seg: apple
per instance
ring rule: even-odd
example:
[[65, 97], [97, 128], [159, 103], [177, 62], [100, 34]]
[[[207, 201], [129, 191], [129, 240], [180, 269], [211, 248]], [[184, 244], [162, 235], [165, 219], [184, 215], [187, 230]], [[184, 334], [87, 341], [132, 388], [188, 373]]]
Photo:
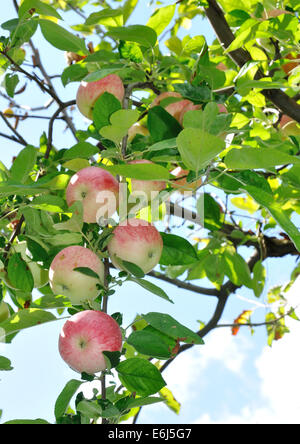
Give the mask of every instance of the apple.
[[226, 109], [225, 105], [221, 104], [217, 104], [219, 111], [219, 113], [228, 113], [227, 108]]
[[130, 127], [128, 131], [128, 142], [131, 142], [137, 134], [144, 135], [142, 136], [147, 136], [150, 134], [147, 128], [143, 126], [139, 123], [136, 123]]
[[125, 92], [123, 83], [120, 77], [115, 74], [111, 74], [101, 79], [93, 82], [88, 82], [82, 81], [79, 87], [77, 92], [76, 101], [79, 111], [86, 117], [91, 120], [93, 120], [93, 108], [96, 101], [105, 91], [113, 95], [121, 102], [123, 100]]
[[72, 176], [66, 190], [66, 200], [69, 207], [76, 201], [81, 201], [83, 206], [83, 216], [84, 222], [91, 223], [96, 223], [101, 216], [111, 217], [115, 212], [117, 208], [119, 189], [119, 183], [112, 174], [101, 168], [93, 166], [89, 166], [80, 170]]
[[94, 374], [103, 371], [107, 368], [107, 363], [103, 351], [113, 352], [122, 350], [122, 335], [121, 330], [117, 322], [109, 315], [103, 312], [90, 310], [86, 310], [75, 314], [68, 319], [63, 326], [59, 336], [59, 342], [58, 344], [59, 352], [63, 360], [68, 364], [70, 368], [77, 372], [82, 373]]
[[179, 101], [171, 103], [165, 107], [165, 110], [171, 114], [180, 124], [180, 118], [182, 121], [184, 113], [185, 112], [190, 109], [189, 107], [194, 105], [190, 100], [184, 99]]
[[[290, 54], [287, 55], [283, 57], [286, 59], [288, 59], [292, 61], [290, 62], [284, 63], [282, 66], [282, 68], [287, 76], [288, 75], [289, 75], [291, 71], [299, 65], [300, 54], [296, 55], [295, 57]], [[296, 61], [293, 61], [294, 60]]]
[[[170, 114], [182, 125], [184, 115], [188, 110], [199, 109], [202, 107], [200, 105], [196, 105], [191, 101], [187, 99], [183, 99], [180, 93], [169, 91], [171, 92], [165, 92], [157, 96], [152, 103], [151, 107], [159, 105], [164, 107], [165, 110]], [[160, 104], [162, 101], [170, 97], [180, 98], [182, 99], [175, 102], [170, 103], [165, 106]]]
[[164, 100], [170, 97], [181, 98], [182, 98], [181, 94], [177, 92], [173, 91], [168, 91], [160, 94], [155, 98], [150, 106], [150, 107], [159, 106], [163, 100]]
[[[166, 188], [166, 183], [163, 181], [145, 180], [144, 182], [143, 180], [131, 179], [131, 192], [137, 194], [139, 194], [139, 192], [145, 193], [149, 203], [151, 200], [151, 193], [153, 192], [156, 194]], [[152, 164], [154, 163], [146, 159], [137, 159], [139, 160], [134, 160], [127, 163], [129, 164]]]
[[189, 174], [189, 170], [184, 170], [179, 166], [170, 172], [172, 173], [170, 174], [174, 175], [177, 180], [173, 180], [172, 183], [173, 188], [183, 194], [185, 192], [191, 192], [195, 191], [200, 187], [202, 183], [202, 182], [201, 178], [196, 181], [189, 183], [187, 181], [187, 175]]
[[123, 268], [119, 263], [118, 258], [122, 260], [136, 264], [145, 274], [151, 271], [159, 262], [163, 247], [163, 243], [161, 235], [155, 227], [145, 220], [132, 218], [121, 222], [114, 230], [112, 239], [108, 242], [108, 252], [111, 260], [114, 266], [119, 269]]
[[[54, 258], [50, 266], [49, 273], [49, 280], [50, 286], [54, 294], [59, 295], [63, 295], [69, 298], [72, 305], [82, 305], [83, 302], [90, 300], [94, 300], [99, 294], [98, 284], [104, 284], [104, 265], [97, 255], [89, 249], [81, 246], [69, 246], [60, 251]], [[96, 277], [87, 275], [73, 269], [78, 268], [79, 267], [90, 268], [100, 277], [100, 282]]]
[[10, 317], [10, 312], [7, 303], [6, 303], [2, 300], [0, 304], [0, 323], [4, 321]]
[[296, 121], [286, 115], [283, 115], [280, 121], [280, 126], [282, 133], [285, 137], [292, 136], [300, 136], [300, 129]]

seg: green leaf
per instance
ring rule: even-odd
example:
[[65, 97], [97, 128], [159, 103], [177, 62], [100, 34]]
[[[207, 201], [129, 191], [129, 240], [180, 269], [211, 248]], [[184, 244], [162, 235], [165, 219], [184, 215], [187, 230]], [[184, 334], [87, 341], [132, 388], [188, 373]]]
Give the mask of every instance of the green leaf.
[[119, 100], [113, 95], [105, 91], [96, 101], [94, 105], [93, 112], [93, 120], [96, 128], [99, 130], [103, 127], [110, 125], [110, 118], [112, 114], [121, 109], [121, 104]]
[[160, 402], [164, 402], [164, 399], [163, 399], [159, 397], [145, 397], [133, 398], [128, 396], [126, 397], [121, 399], [117, 401], [115, 405], [121, 413], [126, 411], [127, 410], [135, 408], [153, 404]]
[[116, 258], [117, 260], [120, 264], [123, 270], [127, 271], [134, 276], [138, 278], [142, 278], [146, 275], [145, 274], [141, 268], [135, 264], [121, 259], [120, 258]]
[[266, 169], [277, 166], [288, 164], [300, 163], [300, 159], [295, 156], [293, 156], [274, 148], [252, 148], [248, 147], [250, 148], [233, 149], [229, 151], [225, 158], [225, 163], [228, 168], [233, 169]]
[[188, 54], [195, 53], [199, 54], [202, 51], [206, 44], [206, 40], [204, 36], [202, 35], [198, 35], [188, 39], [184, 45], [182, 51]]
[[15, 89], [19, 82], [19, 78], [17, 74], [13, 75], [9, 73], [7, 74], [6, 74], [4, 79], [3, 86], [4, 86], [9, 97], [13, 98], [14, 97]]
[[297, 249], [300, 253], [300, 234], [298, 229], [290, 219], [288, 213], [282, 209], [281, 203], [276, 202], [273, 195], [265, 192], [265, 191], [249, 185], [244, 188], [253, 198], [258, 203], [264, 207], [268, 209], [268, 210], [272, 216], [281, 227], [287, 233]]
[[130, 42], [120, 41], [119, 48], [118, 46], [119, 53], [122, 59], [123, 58], [129, 60], [135, 63], [141, 63], [143, 60], [143, 54], [141, 49], [139, 45], [133, 42]]
[[78, 268], [74, 268], [73, 271], [76, 271], [81, 273], [87, 276], [89, 276], [97, 279], [100, 280], [100, 278], [98, 274], [94, 272], [91, 268], [85, 267], [76, 267]]
[[82, 141], [73, 146], [64, 152], [62, 160], [65, 161], [65, 160], [78, 159], [78, 158], [83, 159], [88, 159], [93, 156], [99, 152], [98, 148], [94, 145], [90, 144], [92, 143]]
[[176, 4], [173, 5], [165, 6], [158, 9], [154, 12], [150, 18], [147, 23], [147, 26], [151, 28], [156, 32], [157, 36], [161, 34], [164, 30], [170, 23], [175, 13], [176, 5]]
[[24, 329], [52, 321], [57, 319], [52, 313], [39, 309], [32, 308], [28, 308], [19, 311], [3, 322], [1, 323], [0, 336], [0, 341], [5, 342], [10, 342], [10, 336]]
[[147, 125], [153, 142], [154, 143], [177, 137], [180, 132], [182, 128], [176, 119], [170, 114], [161, 106], [156, 106], [149, 109]]
[[8, 263], [7, 272], [9, 280], [12, 286], [25, 292], [32, 292], [34, 285], [34, 280], [31, 272], [28, 266], [19, 253], [14, 253], [10, 258]]
[[72, 307], [72, 305], [69, 298], [64, 296], [60, 295], [47, 294], [47, 295], [35, 300], [31, 303], [31, 307], [34, 308], [38, 308], [47, 310], [48, 309], [56, 309], [68, 307]]
[[253, 288], [251, 276], [249, 268], [246, 262], [243, 257], [239, 254], [232, 250], [227, 249], [223, 255], [223, 262], [225, 269], [225, 273], [233, 284], [240, 286], [244, 285], [249, 288]]
[[111, 28], [109, 32], [108, 31], [106, 35], [112, 38], [125, 41], [129, 41], [138, 43], [147, 48], [154, 47], [156, 43], [157, 39], [157, 35], [155, 31], [147, 26], [139, 25], [131, 25], [126, 27], [117, 27]]
[[184, 128], [197, 128], [201, 130], [205, 131], [216, 136], [223, 133], [229, 128], [231, 121], [231, 115], [224, 113], [220, 113], [217, 104], [213, 102], [209, 102], [205, 107], [204, 111], [198, 110], [189, 111], [184, 115], [183, 124]]
[[153, 364], [146, 360], [138, 358], [132, 358], [124, 361], [119, 364], [116, 368], [119, 378], [121, 382], [129, 391], [134, 392], [141, 396], [145, 397], [158, 392], [162, 388], [167, 384], [162, 377], [160, 372]]
[[103, 168], [108, 171], [113, 175], [119, 175], [125, 177], [134, 179], [147, 181], [148, 180], [152, 181], [153, 180], [169, 180], [170, 174], [168, 170], [162, 166], [157, 164], [122, 164], [110, 166], [106, 166], [103, 164], [101, 164], [101, 168]]
[[64, 415], [66, 411], [73, 396], [76, 392], [82, 383], [82, 381], [71, 379], [65, 386], [59, 395], [56, 401], [54, 411], [55, 417], [57, 421], [61, 416], [63, 416]]
[[168, 296], [163, 289], [157, 286], [151, 282], [144, 279], [136, 278], [138, 277], [131, 277], [128, 279], [134, 282], [135, 282], [145, 289], [154, 294], [172, 303], [174, 302], [168, 297]]
[[33, 12], [46, 16], [51, 16], [62, 20], [62, 18], [56, 10], [56, 9], [49, 5], [39, 0], [24, 0], [19, 7], [18, 14], [21, 19], [24, 15], [26, 15], [30, 16], [29, 11], [32, 9], [36, 10]]
[[78, 403], [76, 407], [77, 411], [79, 412], [88, 418], [96, 420], [97, 419], [102, 415], [102, 407], [94, 402], [84, 399]]
[[66, 204], [64, 199], [58, 196], [52, 195], [42, 195], [33, 199], [30, 204], [31, 207], [45, 211], [52, 212], [64, 212], [66, 208]]
[[266, 270], [264, 266], [261, 261], [259, 261], [254, 265], [253, 272], [253, 282], [252, 282], [254, 293], [256, 297], [260, 297], [260, 296], [263, 291], [265, 284], [266, 274]]
[[84, 54], [88, 54], [85, 44], [84, 40], [71, 33], [65, 29], [53, 22], [49, 20], [40, 19], [39, 22], [43, 36], [49, 43], [58, 49], [65, 51], [69, 51], [77, 53], [78, 51], [82, 51]]
[[11, 36], [11, 45], [14, 47], [18, 47], [22, 46], [25, 42], [27, 42], [32, 38], [36, 31], [38, 27], [38, 21], [35, 19], [29, 19], [31, 20], [27, 20], [24, 24], [24, 22], [19, 23], [15, 30], [14, 31]]
[[9, 371], [13, 369], [13, 367], [11, 365], [11, 361], [7, 358], [3, 356], [0, 356], [0, 371]]
[[224, 150], [225, 146], [224, 140], [218, 137], [196, 128], [186, 128], [181, 132], [177, 138], [178, 149], [185, 165], [192, 171], [198, 171], [205, 167], [220, 153]]
[[88, 71], [86, 67], [81, 64], [76, 63], [72, 65], [71, 65], [64, 69], [64, 70], [61, 76], [61, 80], [64, 87], [65, 86], [70, 83], [73, 82], [81, 81], [82, 79], [88, 75]]
[[124, 23], [125, 25], [127, 21], [133, 12], [138, 2], [138, 0], [126, 0], [126, 1], [123, 7], [123, 13]]
[[89, 16], [86, 20], [85, 25], [90, 26], [98, 24], [102, 24], [106, 26], [114, 26], [122, 24], [122, 11], [121, 9], [117, 9], [105, 8], [98, 12], [95, 12], [89, 15]]
[[160, 232], [163, 240], [163, 249], [159, 264], [164, 265], [188, 265], [198, 261], [197, 253], [194, 248], [187, 240], [182, 237], [177, 235]]
[[72, 212], [72, 217], [68, 220], [67, 221], [52, 225], [55, 230], [64, 230], [73, 232], [77, 233], [81, 233], [82, 228], [83, 224], [83, 209], [82, 202], [78, 201], [71, 206], [69, 210]]
[[179, 414], [181, 405], [180, 404], [175, 398], [171, 391], [166, 387], [164, 387], [164, 388], [160, 390], [160, 394], [164, 399], [166, 403], [166, 404], [174, 413]]
[[198, 344], [202, 345], [204, 343], [201, 337], [188, 328], [184, 326], [177, 321], [168, 314], [153, 312], [143, 315], [143, 319], [154, 328], [167, 335], [173, 338], [177, 341], [194, 344]]
[[127, 343], [133, 346], [139, 353], [152, 357], [159, 359], [169, 359], [172, 355], [172, 351], [176, 345], [176, 341], [168, 336], [156, 330], [153, 327], [149, 326], [142, 330], [133, 332], [127, 340]]
[[29, 145], [22, 149], [14, 161], [10, 171], [11, 171], [11, 176], [14, 181], [24, 184], [28, 179], [29, 175], [32, 171], [36, 162], [37, 156], [37, 149], [30, 145]]
[[139, 111], [135, 109], [129, 109], [131, 110], [124, 109], [120, 109], [112, 114], [110, 117], [110, 125], [102, 127], [100, 130], [100, 133], [103, 137], [113, 141], [117, 146], [121, 142], [124, 136], [126, 136], [129, 129], [138, 119], [139, 115]]
[[196, 205], [199, 216], [203, 218], [204, 228], [208, 229], [212, 231], [218, 230], [222, 227], [224, 219], [224, 215], [222, 215], [220, 206], [212, 196], [208, 193], [202, 193], [199, 198]]
[[31, 424], [50, 424], [49, 422], [43, 419], [37, 418], [39, 419], [30, 420], [32, 419], [17, 419], [8, 421], [2, 424]]

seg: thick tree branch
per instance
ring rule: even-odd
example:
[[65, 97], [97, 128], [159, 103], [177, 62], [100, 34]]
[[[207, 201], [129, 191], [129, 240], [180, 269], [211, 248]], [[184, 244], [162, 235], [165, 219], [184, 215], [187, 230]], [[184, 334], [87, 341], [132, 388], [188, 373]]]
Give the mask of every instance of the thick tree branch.
[[152, 272], [148, 273], [147, 275], [171, 284], [183, 289], [199, 294], [203, 294], [204, 295], [218, 297], [219, 295], [219, 291], [215, 288], [206, 288], [191, 284], [185, 281], [182, 281], [178, 279], [174, 279], [170, 278], [163, 274], [152, 271]]
[[[223, 11], [215, 0], [208, 0], [209, 6], [205, 10], [206, 15], [212, 26], [223, 48], [227, 49], [235, 38], [225, 18]], [[262, 90], [261, 93], [276, 106], [281, 111], [300, 123], [300, 105], [293, 99], [279, 89], [270, 89], [268, 90]], [[248, 62], [252, 60], [250, 54], [242, 48], [229, 52], [228, 54], [233, 61], [241, 68]], [[263, 73], [259, 70], [255, 77], [257, 80], [265, 77]]]

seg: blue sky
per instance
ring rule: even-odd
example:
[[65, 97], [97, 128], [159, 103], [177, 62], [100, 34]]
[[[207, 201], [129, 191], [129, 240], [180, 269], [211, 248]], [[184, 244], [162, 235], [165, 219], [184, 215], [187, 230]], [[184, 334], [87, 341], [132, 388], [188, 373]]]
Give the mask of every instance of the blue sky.
[[[179, 417], [163, 405], [156, 405], [144, 409], [139, 418], [139, 423], [172, 423], [265, 422], [300, 422], [300, 404], [296, 401], [300, 394], [299, 373], [300, 365], [295, 348], [299, 345], [300, 333], [298, 324], [290, 320], [292, 332], [270, 348], [266, 347], [266, 334], [264, 328], [258, 328], [252, 337], [248, 329], [242, 328], [238, 336], [233, 337], [229, 329], [221, 328], [209, 334], [205, 339], [205, 346], [195, 347], [179, 356], [164, 374], [167, 386], [182, 405]], [[0, 376], [0, 407], [3, 411], [1, 422], [17, 418], [43, 418], [53, 422], [55, 400], [66, 383], [71, 379], [75, 379], [79, 376], [67, 367], [60, 357], [57, 348], [58, 336], [64, 320], [58, 321], [23, 331], [8, 345], [0, 344], [0, 354], [11, 359], [14, 370], [10, 372], [2, 372]], [[195, 294], [153, 279], [153, 282], [161, 286], [176, 304], [171, 304], [131, 283], [124, 285], [109, 301], [109, 314], [119, 311], [124, 314], [124, 326], [128, 325], [137, 314], [155, 311], [168, 313], [182, 323], [194, 330], [198, 328], [197, 319], [207, 323], [214, 311], [216, 300], [210, 297]], [[230, 298], [221, 323], [231, 323], [243, 310], [256, 307], [253, 320], [262, 321], [266, 310], [264, 304], [266, 292], [258, 302], [249, 290], [242, 289]], [[63, 53], [53, 49], [39, 34], [33, 39], [38, 45], [42, 59], [51, 75], [59, 74], [66, 65]], [[295, 259], [287, 256], [284, 260], [274, 259], [266, 261], [267, 277], [266, 288], [287, 281]], [[37, 145], [42, 130], [47, 130], [47, 121], [29, 119], [19, 125], [23, 135], [30, 144]], [[58, 148], [68, 148], [74, 144], [73, 135], [66, 131], [62, 122], [55, 122], [54, 143]], [[22, 103], [38, 106], [47, 102], [48, 97], [40, 93], [33, 84], [28, 83], [26, 91], [22, 96]], [[0, 160], [9, 167], [13, 155], [17, 154], [22, 147], [1, 138]], [[209, 42], [214, 38], [208, 23], [198, 18], [193, 28], [185, 31], [191, 35], [204, 34]], [[71, 84], [64, 88], [59, 79], [54, 79], [55, 84], [64, 101], [74, 99], [78, 85]], [[146, 23], [152, 10], [141, 5], [134, 13], [130, 23]], [[1, 23], [15, 16], [12, 2], [7, 1], [1, 16]], [[74, 117], [77, 128], [85, 128], [87, 124], [75, 111]], [[56, 110], [53, 106], [41, 114], [50, 116]], [[298, 282], [292, 295], [297, 304], [297, 291], [300, 287]], [[71, 14], [67, 15], [77, 23], [79, 18]], [[6, 106], [0, 97], [0, 110]], [[1, 120], [0, 131], [6, 131]], [[261, 306], [253, 305], [259, 302]]]

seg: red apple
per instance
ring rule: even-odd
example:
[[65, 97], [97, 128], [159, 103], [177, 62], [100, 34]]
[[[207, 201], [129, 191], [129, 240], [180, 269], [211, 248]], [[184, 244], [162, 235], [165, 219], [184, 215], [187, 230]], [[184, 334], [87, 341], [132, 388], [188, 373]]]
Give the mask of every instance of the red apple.
[[78, 89], [77, 94], [76, 101], [79, 111], [86, 117], [91, 120], [93, 120], [93, 108], [96, 101], [105, 91], [113, 95], [114, 95], [121, 103], [124, 97], [124, 88], [123, 83], [120, 77], [115, 74], [111, 74], [97, 81], [92, 82], [88, 82], [82, 81]]
[[[286, 74], [287, 75], [289, 75], [291, 71], [299, 65], [300, 54], [296, 55], [295, 57], [290, 54], [288, 54], [283, 58], [291, 60], [291, 62], [284, 63], [282, 66], [282, 68]], [[294, 60], [296, 61], [293, 61]]]
[[217, 104], [219, 111], [219, 113], [228, 113], [227, 108], [226, 109], [225, 105], [221, 104]]
[[[151, 194], [152, 192], [156, 194], [166, 188], [166, 183], [163, 181], [155, 181], [151, 180], [147, 181], [148, 180], [142, 181], [144, 180], [131, 179], [131, 192], [137, 194], [140, 192], [145, 193], [149, 203], [151, 200]], [[145, 159], [137, 159], [139, 160], [134, 160], [127, 163], [129, 164], [152, 164], [154, 163], [150, 161]]]
[[76, 372], [92, 374], [105, 370], [108, 367], [102, 351], [121, 351], [122, 347], [122, 334], [119, 326], [113, 318], [104, 312], [89, 310], [78, 312], [67, 320], [62, 329], [59, 338], [59, 352], [63, 360]]
[[197, 191], [196, 190], [201, 186], [203, 180], [199, 179], [196, 181], [189, 183], [187, 181], [187, 175], [189, 174], [189, 170], [184, 170], [180, 167], [179, 166], [170, 172], [172, 173], [170, 174], [174, 175], [177, 180], [173, 180], [172, 182], [172, 186], [174, 189], [178, 189], [180, 193]]
[[188, 110], [187, 106], [191, 106], [195, 105], [189, 100], [185, 99], [179, 101], [171, 103], [165, 107], [165, 110], [170, 114], [179, 122], [180, 122], [180, 118], [183, 118], [183, 116], [185, 109]]
[[161, 256], [163, 245], [162, 237], [156, 228], [151, 224], [144, 220], [131, 218], [122, 222], [114, 229], [112, 238], [108, 244], [108, 250], [110, 258], [115, 267], [121, 269], [122, 268], [118, 261], [119, 258], [125, 261], [133, 263], [143, 270], [145, 274], [151, 271], [159, 262]]
[[66, 190], [66, 200], [69, 207], [76, 201], [81, 201], [83, 205], [83, 217], [85, 222], [90, 223], [94, 223], [98, 222], [101, 216], [107, 217], [111, 217], [117, 209], [118, 201], [119, 185], [117, 180], [110, 173], [103, 169], [98, 167], [91, 166], [82, 169], [72, 176]]
[[2, 300], [0, 304], [0, 323], [4, 321], [10, 317], [10, 312], [7, 304]]
[[280, 126], [282, 133], [285, 137], [292, 136], [299, 136], [300, 134], [300, 129], [296, 121], [294, 120], [290, 117], [286, 115], [283, 115], [280, 121]]
[[[49, 283], [54, 294], [67, 296], [73, 305], [80, 305], [84, 302], [90, 300], [94, 300], [99, 294], [98, 284], [104, 284], [104, 265], [97, 255], [87, 248], [80, 246], [69, 246], [60, 251], [55, 257], [52, 262], [49, 271]], [[89, 268], [94, 271], [100, 278], [100, 282], [96, 277], [87, 275], [75, 270], [74, 269], [79, 267]]]
[[163, 100], [169, 98], [169, 97], [182, 98], [181, 94], [174, 91], [168, 91], [160, 94], [154, 99], [151, 105], [151, 107], [157, 106], [160, 105]]
[[[157, 96], [152, 103], [151, 107], [159, 105], [164, 107], [164, 109], [168, 112], [182, 125], [184, 115], [186, 111], [195, 109], [199, 109], [202, 107], [199, 105], [194, 105], [193, 102], [187, 99], [183, 99], [180, 93], [169, 91], [171, 92], [165, 92]], [[170, 103], [165, 106], [161, 105], [161, 102], [170, 97], [180, 98], [182, 99], [175, 102]]]

